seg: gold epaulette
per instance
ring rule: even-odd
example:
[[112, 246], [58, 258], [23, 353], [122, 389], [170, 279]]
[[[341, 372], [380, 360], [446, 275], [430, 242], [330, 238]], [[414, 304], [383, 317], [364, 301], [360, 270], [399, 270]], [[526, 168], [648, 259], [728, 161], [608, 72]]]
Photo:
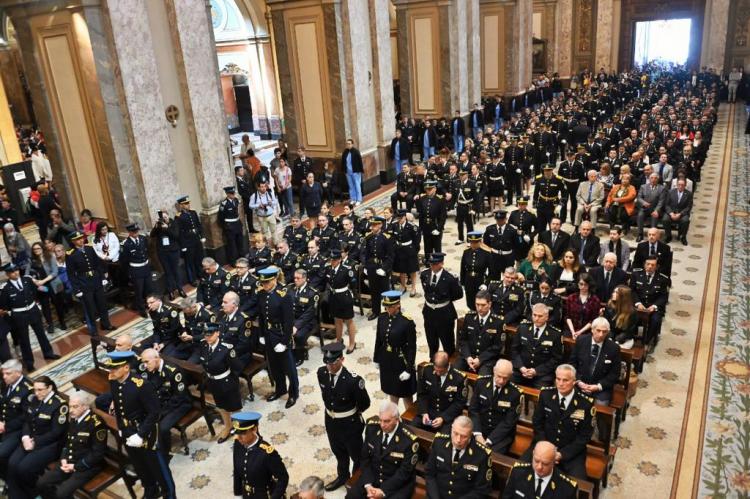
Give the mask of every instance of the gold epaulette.
[[444, 433], [438, 432], [437, 432], [434, 437], [435, 439], [440, 438], [445, 438], [450, 439], [450, 435]]
[[417, 436], [408, 429], [405, 425], [401, 425], [402, 430], [406, 436], [407, 435], [412, 441], [415, 441], [417, 438]]
[[260, 448], [266, 452], [268, 454], [269, 454], [273, 453], [274, 449], [274, 447], [270, 444], [263, 442], [260, 444]]
[[530, 467], [531, 465], [531, 463], [519, 461], [516, 461], [513, 466], [513, 468], [520, 467]]
[[133, 377], [131, 379], [134, 384], [139, 388], [143, 385], [143, 380], [144, 379]]
[[572, 486], [577, 487], [577, 481], [574, 480], [561, 472], [560, 471], [559, 475], [561, 478], [571, 484]]
[[366, 423], [372, 425], [379, 425], [379, 416], [376, 415], [376, 416], [369, 417]]

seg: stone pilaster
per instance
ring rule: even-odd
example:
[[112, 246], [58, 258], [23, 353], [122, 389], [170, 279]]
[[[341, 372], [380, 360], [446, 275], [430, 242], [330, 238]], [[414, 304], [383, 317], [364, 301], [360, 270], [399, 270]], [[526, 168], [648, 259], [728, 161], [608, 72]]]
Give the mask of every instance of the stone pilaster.
[[529, 87], [532, 77], [533, 1], [518, 0], [511, 4], [507, 5], [506, 18], [510, 20], [508, 24], [509, 30], [507, 41], [508, 55], [506, 69], [506, 94], [513, 95], [523, 92]]
[[700, 62], [701, 67], [706, 66], [719, 72], [723, 69], [727, 40], [727, 35], [729, 20], [730, 0], [706, 0], [704, 21], [703, 26], [703, 38]]
[[557, 29], [556, 38], [556, 51], [557, 71], [561, 78], [569, 78], [572, 74], [571, 58], [573, 33], [573, 0], [558, 0], [556, 8], [556, 25]]
[[598, 72], [600, 68], [604, 68], [607, 73], [612, 69], [611, 53], [612, 55], [612, 42], [614, 35], [613, 28], [614, 15], [613, 8], [613, 0], [598, 0], [597, 5], [596, 35], [595, 54], [595, 66], [593, 69]]

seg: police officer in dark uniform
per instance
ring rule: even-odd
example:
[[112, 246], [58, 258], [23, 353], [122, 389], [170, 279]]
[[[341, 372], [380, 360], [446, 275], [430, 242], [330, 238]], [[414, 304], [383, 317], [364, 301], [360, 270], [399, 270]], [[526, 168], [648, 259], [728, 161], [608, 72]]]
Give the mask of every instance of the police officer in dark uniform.
[[4, 268], [8, 280], [0, 291], [0, 309], [10, 317], [10, 324], [15, 336], [20, 343], [23, 360], [28, 372], [32, 372], [34, 368], [34, 360], [29, 337], [29, 326], [34, 331], [45, 359], [51, 360], [60, 359], [59, 355], [55, 354], [44, 330], [41, 313], [36, 303], [37, 289], [30, 276], [20, 276], [20, 270], [14, 263], [10, 262]]
[[483, 235], [483, 243], [490, 248], [491, 254], [489, 277], [490, 280], [498, 280], [506, 268], [515, 264], [514, 249], [516, 238], [516, 229], [507, 223], [507, 212], [503, 210], [494, 211], [494, 216], [496, 223], [487, 227]]
[[220, 202], [218, 210], [217, 219], [222, 229], [227, 242], [226, 253], [227, 259], [230, 263], [235, 261], [239, 255], [243, 252], [244, 242], [242, 223], [240, 217], [240, 203], [236, 196], [235, 186], [228, 186], [223, 188], [226, 194], [226, 198]]
[[304, 225], [301, 224], [300, 216], [296, 215], [293, 215], [290, 220], [290, 224], [284, 228], [283, 236], [286, 240], [294, 253], [301, 256], [306, 254], [307, 250], [307, 244], [310, 238], [309, 232]]
[[[277, 281], [278, 271], [277, 267], [267, 267], [259, 272], [259, 279], [262, 288], [255, 295], [251, 309], [251, 317], [258, 317], [260, 325], [260, 341], [265, 347], [270, 369], [275, 382], [275, 392], [265, 399], [270, 402], [278, 399], [288, 393], [288, 398], [285, 407], [290, 408], [297, 402], [299, 387], [296, 368], [292, 353], [293, 343], [293, 299]], [[286, 378], [290, 379], [288, 392]]]
[[233, 433], [237, 436], [233, 448], [233, 492], [235, 496], [240, 496], [244, 499], [284, 499], [289, 479], [287, 471], [281, 458], [273, 446], [261, 438], [258, 432], [258, 423], [262, 415], [254, 412], [233, 413], [232, 418]]
[[377, 319], [381, 312], [381, 293], [390, 288], [389, 279], [389, 274], [392, 270], [394, 258], [394, 247], [389, 235], [385, 234], [383, 230], [383, 217], [373, 217], [371, 221], [371, 232], [366, 235], [362, 246], [360, 260], [364, 266], [364, 273], [367, 279], [372, 302], [371, 313], [367, 316], [368, 320]]
[[139, 234], [140, 228], [136, 223], [132, 223], [126, 227], [129, 236], [123, 241], [120, 261], [123, 266], [128, 268], [129, 276], [135, 292], [134, 303], [136, 309], [143, 318], [147, 316], [144, 304], [147, 296], [152, 292], [152, 270], [148, 256], [148, 242], [145, 236]]
[[438, 351], [433, 358], [433, 362], [426, 365], [422, 368], [419, 378], [417, 398], [417, 415], [414, 420], [414, 424], [417, 424], [430, 431], [448, 432], [454, 419], [461, 414], [466, 404], [466, 399], [468, 391], [465, 374], [451, 366], [449, 357], [444, 351]]
[[267, 242], [263, 234], [254, 234], [251, 238], [251, 246], [246, 257], [249, 263], [250, 271], [253, 275], [257, 275], [258, 271], [272, 264], [273, 256], [272, 250], [267, 244]]
[[240, 302], [240, 310], [245, 313], [249, 308], [252, 295], [255, 293], [257, 286], [257, 280], [249, 271], [249, 261], [245, 258], [239, 258], [235, 261], [234, 272], [230, 274], [227, 287], [229, 291], [233, 291], [239, 296]]
[[491, 310], [490, 292], [482, 290], [477, 293], [475, 300], [475, 311], [465, 315], [462, 328], [459, 334], [459, 346], [460, 356], [456, 363], [457, 369], [482, 375], [490, 374], [495, 363], [501, 355], [505, 354], [506, 334], [503, 329], [503, 320]]
[[399, 274], [402, 290], [406, 291], [408, 280], [411, 279], [411, 289], [410, 296], [416, 296], [416, 274], [419, 269], [418, 255], [420, 246], [420, 231], [418, 226], [408, 221], [406, 210], [398, 210], [398, 221], [391, 224], [390, 231], [394, 245], [394, 256], [393, 271]]
[[419, 215], [419, 227], [423, 237], [424, 243], [424, 254], [426, 256], [434, 252], [442, 252], [442, 235], [447, 214], [446, 211], [446, 202], [442, 195], [436, 194], [437, 182], [429, 180], [424, 182], [425, 194], [421, 195], [416, 201], [416, 205]]
[[37, 481], [37, 490], [43, 499], [66, 499], [74, 496], [74, 492], [98, 474], [102, 467], [107, 446], [107, 428], [100, 418], [91, 412], [85, 397], [82, 393], [73, 393], [69, 399], [69, 422], [67, 435], [64, 446], [60, 455], [60, 460], [54, 469], [48, 469], [42, 477]]
[[400, 499], [408, 499], [412, 497], [415, 484], [415, 466], [418, 460], [419, 443], [416, 436], [401, 422], [398, 412], [398, 406], [392, 402], [385, 402], [380, 407], [379, 416], [374, 416], [368, 420], [362, 450], [361, 474], [346, 495], [346, 499], [363, 499], [371, 497], [384, 497]]
[[102, 262], [96, 254], [92, 246], [85, 245], [85, 235], [77, 230], [70, 237], [73, 248], [67, 252], [66, 260], [67, 270], [70, 277], [74, 295], [82, 301], [88, 318], [89, 331], [92, 336], [98, 335], [95, 325], [96, 316], [100, 317], [100, 325], [102, 329], [110, 331], [115, 329], [110, 322], [104, 295], [103, 282], [103, 271]]
[[321, 254], [325, 257], [327, 257], [331, 249], [335, 247], [339, 247], [339, 244], [336, 231], [329, 223], [328, 217], [324, 215], [318, 215], [318, 225], [311, 231], [311, 237], [317, 240]]
[[555, 459], [556, 452], [554, 444], [543, 441], [536, 444], [533, 451], [533, 459], [531, 463], [526, 463], [518, 461], [514, 464], [503, 492], [502, 499], [514, 499], [520, 497], [546, 497], [558, 499], [575, 499], [578, 495], [577, 482], [559, 471], [556, 466]]
[[439, 344], [442, 343], [443, 349], [450, 356], [455, 350], [455, 338], [454, 333], [457, 314], [453, 302], [462, 298], [463, 294], [459, 279], [444, 269], [443, 266], [445, 253], [432, 253], [426, 258], [431, 268], [421, 271], [420, 278], [425, 297], [425, 305], [422, 310], [425, 330], [430, 356], [433, 357], [439, 348]]
[[217, 323], [220, 328], [222, 342], [233, 346], [236, 354], [236, 361], [242, 369], [250, 363], [255, 346], [255, 339], [252, 335], [252, 322], [249, 315], [252, 306], [248, 309], [249, 313], [245, 313], [239, 310], [240, 303], [240, 299], [236, 292], [229, 291], [222, 296], [221, 311], [217, 316]]
[[353, 219], [346, 218], [341, 222], [342, 228], [338, 235], [338, 239], [342, 252], [346, 247], [353, 263], [359, 263], [361, 248], [363, 241], [363, 237], [354, 229], [355, 223]]
[[474, 181], [469, 179], [467, 171], [463, 170], [460, 173], [460, 181], [457, 192], [456, 198], [457, 202], [456, 207], [456, 221], [458, 229], [458, 239], [455, 244], [458, 245], [463, 244], [464, 228], [465, 223], [467, 233], [473, 231], [473, 224], [474, 208], [476, 203], [475, 199], [477, 187]]
[[197, 301], [212, 309], [217, 309], [228, 286], [229, 275], [213, 258], [207, 257], [202, 260], [203, 274], [198, 285], [196, 296]]
[[482, 239], [482, 232], [474, 231], [466, 235], [471, 247], [465, 250], [461, 259], [460, 282], [463, 287], [467, 305], [469, 308], [473, 308], [476, 294], [480, 287], [485, 284], [488, 277], [488, 271], [490, 264], [491, 254], [481, 247]]
[[460, 415], [454, 421], [451, 428], [451, 434], [436, 433], [425, 468], [425, 473], [427, 496], [432, 499], [446, 499], [456, 497], [489, 497], [492, 483], [492, 472], [491, 449], [481, 444], [472, 434], [473, 429], [471, 420], [466, 416]]
[[[300, 145], [298, 149], [298, 156], [295, 160], [292, 166], [293, 179], [293, 183], [299, 195], [300, 191], [300, 187], [307, 177], [308, 173], [313, 172], [313, 162], [311, 158], [307, 157], [305, 147]], [[299, 213], [304, 214], [305, 213], [301, 194], [299, 197], [300, 208]]]
[[568, 148], [566, 155], [567, 159], [561, 162], [558, 169], [558, 175], [562, 180], [565, 188], [562, 193], [562, 201], [560, 213], [560, 217], [562, 224], [566, 221], [568, 201], [570, 201], [570, 207], [571, 221], [574, 221], [575, 214], [577, 209], [577, 192], [580, 184], [585, 178], [584, 164], [576, 158], [575, 152], [572, 148]]
[[28, 405], [33, 393], [33, 386], [29, 379], [23, 375], [23, 368], [20, 362], [14, 358], [2, 363], [2, 385], [0, 385], [0, 422], [3, 430], [0, 434], [0, 478], [7, 480], [7, 466], [9, 458], [20, 444], [21, 434]]
[[178, 223], [179, 229], [179, 238], [181, 250], [185, 265], [188, 281], [195, 285], [200, 276], [201, 264], [204, 255], [203, 246], [205, 238], [199, 216], [195, 210], [190, 209], [190, 200], [188, 196], [183, 196], [177, 199], [179, 210], [175, 217]]
[[189, 302], [182, 307], [184, 322], [184, 328], [180, 335], [180, 339], [189, 353], [188, 362], [199, 364], [200, 356], [200, 350], [205, 329], [205, 325], [215, 323], [216, 317], [212, 311], [206, 308], [199, 302], [193, 303]]
[[230, 413], [242, 408], [238, 375], [242, 368], [237, 361], [234, 347], [230, 344], [220, 342], [220, 325], [213, 323], [209, 323], [204, 326], [204, 339], [201, 343], [199, 361], [206, 374], [206, 387], [213, 396], [215, 404], [224, 424], [224, 429], [217, 439], [217, 443], [221, 444], [230, 438], [231, 424]]
[[291, 284], [293, 281], [295, 271], [299, 268], [301, 257], [290, 249], [287, 239], [282, 239], [276, 246], [276, 251], [273, 257], [273, 265], [279, 268], [284, 279], [284, 284]]
[[513, 378], [514, 383], [540, 388], [544, 386], [550, 386], [553, 382], [555, 369], [561, 362], [563, 354], [562, 332], [548, 324], [548, 308], [542, 304], [537, 304], [532, 307], [532, 322], [525, 321], [521, 323], [512, 339], [512, 360], [514, 369]]
[[307, 272], [303, 269], [297, 269], [294, 273], [293, 283], [288, 286], [287, 291], [292, 297], [294, 302], [294, 323], [293, 327], [294, 343], [294, 354], [296, 366], [300, 366], [304, 361], [308, 359], [308, 354], [306, 346], [308, 338], [312, 331], [318, 323], [318, 311], [319, 293], [307, 283]]
[[325, 270], [326, 260], [319, 252], [319, 247], [317, 241], [313, 240], [309, 240], [307, 247], [307, 253], [300, 263], [300, 268], [304, 269], [307, 273], [307, 280], [309, 285], [319, 292], [324, 289], [325, 281]]
[[543, 173], [536, 176], [535, 180], [534, 197], [534, 202], [537, 212], [536, 232], [540, 233], [546, 230], [549, 223], [555, 215], [555, 209], [560, 202], [560, 197], [564, 189], [563, 180], [558, 176], [553, 173], [554, 167], [550, 162], [543, 165]]
[[631, 280], [636, 311], [648, 312], [649, 323], [644, 340], [645, 344], [649, 345], [653, 342], [655, 348], [660, 336], [661, 328], [669, 293], [670, 277], [657, 271], [658, 255], [651, 255], [646, 257], [643, 270], [634, 270]]
[[514, 226], [516, 230], [515, 255], [515, 259], [518, 261], [525, 259], [532, 244], [535, 232], [536, 223], [536, 216], [527, 210], [529, 200], [527, 195], [518, 199], [517, 205], [518, 209], [510, 213], [509, 220], [510, 225]]
[[49, 464], [57, 458], [62, 448], [68, 424], [67, 416], [69, 408], [65, 399], [57, 393], [57, 387], [48, 376], [40, 376], [34, 380], [33, 388], [34, 392], [26, 409], [26, 414], [21, 433], [21, 445], [15, 449], [8, 462], [6, 481], [9, 498], [35, 498], [35, 487], [37, 480]]
[[386, 291], [381, 298], [387, 311], [379, 316], [377, 324], [373, 361], [383, 367], [380, 371], [380, 378], [381, 390], [397, 403], [399, 398], [403, 398], [407, 409], [413, 405], [413, 396], [416, 392], [417, 383], [415, 367], [416, 347], [416, 326], [413, 320], [401, 312], [400, 298], [402, 294], [398, 291]]
[[247, 171], [244, 166], [235, 166], [235, 179], [238, 193], [241, 199], [242, 205], [244, 208], [245, 216], [247, 223], [249, 233], [255, 233], [256, 231], [253, 225], [252, 214], [252, 210], [249, 209], [249, 201], [254, 191], [254, 187], [252, 184], [252, 179], [248, 180]]
[[522, 172], [522, 167], [524, 159], [524, 149], [518, 145], [518, 137], [514, 135], [510, 137], [510, 145], [504, 151], [504, 156], [507, 167], [506, 171], [505, 186], [507, 190], [506, 202], [509, 206], [513, 204], [514, 196], [521, 196]]
[[164, 303], [160, 297], [152, 294], [147, 297], [146, 302], [153, 325], [153, 335], [142, 342], [145, 344], [151, 346], [164, 355], [175, 357], [185, 360], [190, 356], [190, 348], [180, 338], [183, 328], [179, 316], [180, 311], [178, 307], [170, 303]]
[[150, 234], [151, 240], [155, 241], [158, 257], [163, 269], [165, 278], [165, 289], [169, 294], [169, 298], [173, 299], [178, 295], [184, 298], [186, 294], [182, 288], [184, 282], [181, 276], [179, 268], [179, 258], [180, 248], [178, 239], [179, 237], [179, 227], [175, 219], [170, 219], [168, 214], [162, 210], [157, 213], [157, 220]]
[[326, 266], [327, 300], [328, 311], [334, 319], [337, 342], [342, 341], [344, 324], [346, 325], [349, 341], [347, 354], [352, 354], [356, 346], [356, 327], [353, 321], [354, 315], [354, 292], [357, 286], [357, 276], [350, 266], [341, 264], [342, 253], [339, 249], [335, 248], [330, 250], [330, 264]]
[[359, 469], [362, 450], [362, 432], [364, 428], [362, 413], [370, 407], [370, 400], [363, 378], [349, 371], [344, 366], [344, 344], [339, 341], [323, 346], [323, 358], [325, 365], [320, 367], [317, 372], [317, 377], [325, 407], [325, 425], [330, 447], [337, 461], [337, 477], [325, 486], [326, 490], [333, 491], [345, 484], [353, 471]]
[[414, 202], [411, 194], [414, 183], [414, 176], [411, 172], [409, 163], [405, 163], [402, 167], [402, 171], [396, 176], [396, 191], [391, 196], [391, 208], [395, 213], [403, 203], [406, 209], [407, 210], [411, 210]]
[[166, 459], [158, 449], [159, 437], [158, 424], [160, 412], [160, 404], [154, 386], [131, 372], [131, 360], [136, 356], [133, 351], [117, 351], [108, 353], [110, 370], [109, 374], [110, 386], [118, 428], [125, 443], [129, 460], [144, 487], [144, 498], [175, 498], [175, 485]]
[[585, 395], [575, 388], [576, 378], [575, 368], [568, 364], [563, 364], [556, 368], [555, 386], [541, 388], [539, 401], [533, 416], [534, 437], [532, 444], [521, 459], [529, 462], [534, 444], [540, 441], [548, 441], [557, 447], [556, 456], [557, 463], [561, 471], [581, 479], [587, 479], [586, 465], [587, 445], [592, 437], [595, 411], [593, 398]]
[[181, 371], [163, 360], [158, 352], [154, 349], [145, 349], [141, 355], [142, 363], [140, 367], [142, 378], [152, 383], [159, 399], [161, 408], [159, 426], [159, 448], [169, 462], [171, 447], [171, 430], [192, 407], [191, 397]]
[[499, 359], [494, 366], [492, 375], [479, 376], [475, 384], [469, 410], [469, 414], [473, 423], [475, 437], [494, 451], [506, 455], [515, 437], [516, 427], [523, 404], [524, 397], [521, 389], [510, 381], [513, 369], [511, 362], [505, 359]]
[[516, 270], [512, 265], [506, 268], [500, 281], [491, 281], [487, 288], [490, 294], [492, 302], [492, 311], [502, 319], [504, 324], [515, 325], [523, 318], [524, 296], [524, 290], [516, 281]]

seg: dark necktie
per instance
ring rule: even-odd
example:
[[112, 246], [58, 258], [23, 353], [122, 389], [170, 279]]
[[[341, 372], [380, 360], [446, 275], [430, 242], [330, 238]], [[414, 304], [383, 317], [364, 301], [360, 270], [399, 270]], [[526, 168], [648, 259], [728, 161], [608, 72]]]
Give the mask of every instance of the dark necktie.
[[437, 274], [433, 273], [432, 276], [431, 285], [434, 286], [437, 284]]
[[584, 239], [583, 237], [581, 240], [581, 245], [579, 253], [579, 258], [580, 262], [584, 262], [584, 252], [586, 241], [585, 237]]
[[335, 386], [335, 376], [334, 374], [330, 374], [330, 382], [331, 388], [334, 388]]
[[456, 449], [454, 451], [453, 460], [453, 464], [455, 464], [458, 462], [460, 454], [460, 450]]
[[537, 483], [535, 491], [535, 497], [537, 498], [541, 497], [543, 480], [542, 478], [537, 478]]
[[534, 332], [534, 339], [537, 340], [539, 339], [540, 333], [540, 329], [537, 327], [535, 327]]
[[382, 443], [382, 447], [385, 448], [387, 446], [388, 442], [388, 434], [384, 434], [383, 440]]
[[609, 289], [610, 281], [610, 271], [606, 271], [605, 274], [605, 288], [608, 289]]
[[600, 349], [599, 345], [595, 343], [592, 347], [591, 354], [591, 372], [593, 373], [595, 368], [599, 353]]
[[561, 398], [560, 401], [560, 409], [561, 411], [565, 411], [566, 405], [565, 398]]
[[652, 256], [656, 255], [655, 243], [654, 245], [653, 242], [650, 246], [650, 256]]

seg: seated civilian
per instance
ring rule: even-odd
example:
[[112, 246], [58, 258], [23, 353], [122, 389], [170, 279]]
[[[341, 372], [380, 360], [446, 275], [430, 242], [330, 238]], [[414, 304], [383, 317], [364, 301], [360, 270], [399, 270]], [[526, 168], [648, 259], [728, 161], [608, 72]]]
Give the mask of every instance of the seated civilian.
[[564, 251], [561, 259], [554, 264], [549, 275], [554, 287], [554, 294], [563, 298], [576, 291], [578, 278], [581, 268], [577, 255], [573, 250], [569, 249]]
[[620, 371], [620, 346], [609, 337], [610, 331], [609, 321], [602, 317], [597, 317], [592, 323], [591, 334], [580, 336], [576, 341], [569, 363], [574, 366], [578, 374], [577, 387], [585, 394], [594, 398], [597, 405], [608, 405], [612, 398], [613, 388], [619, 379]]
[[678, 225], [678, 236], [683, 245], [688, 245], [686, 237], [689, 227], [690, 218], [693, 202], [693, 197], [692, 193], [686, 190], [686, 184], [685, 180], [678, 180], [676, 188], [669, 191], [666, 196], [664, 210], [664, 214], [662, 218], [662, 222], [666, 236], [665, 243], [669, 244], [672, 239], [671, 231], [673, 223]]
[[633, 304], [632, 290], [626, 285], [620, 285], [615, 288], [604, 310], [604, 317], [609, 321], [612, 339], [624, 349], [628, 349], [632, 348], [635, 336], [637, 332], [639, 319]]
[[617, 266], [617, 256], [610, 252], [605, 254], [602, 261], [602, 265], [591, 270], [590, 274], [592, 278], [596, 294], [602, 304], [608, 300], [616, 287], [622, 284], [627, 284], [628, 278], [627, 273]]
[[582, 273], [579, 277], [578, 284], [578, 291], [568, 296], [565, 301], [564, 306], [564, 319], [568, 328], [564, 330], [567, 337], [568, 333], [574, 340], [580, 335], [590, 330], [592, 320], [599, 316], [601, 305], [599, 298], [594, 294], [593, 281], [590, 275], [586, 273]]

